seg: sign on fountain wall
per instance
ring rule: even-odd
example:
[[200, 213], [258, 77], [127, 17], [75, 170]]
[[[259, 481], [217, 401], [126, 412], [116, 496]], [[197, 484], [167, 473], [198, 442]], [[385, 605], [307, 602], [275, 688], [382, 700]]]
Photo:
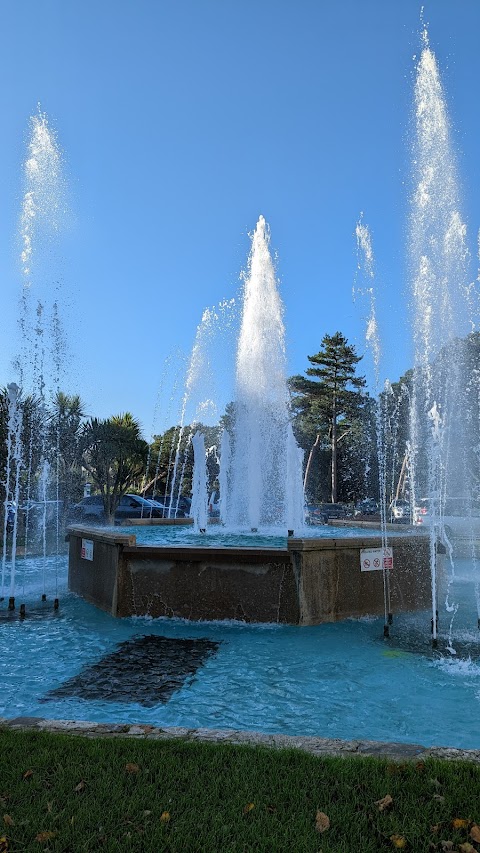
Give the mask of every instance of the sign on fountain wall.
[[92, 540], [82, 539], [81, 550], [81, 558], [86, 560], [93, 561], [94, 557], [94, 544]]
[[393, 550], [390, 546], [385, 548], [367, 549], [360, 550], [360, 563], [361, 571], [373, 571], [387, 569], [393, 569]]

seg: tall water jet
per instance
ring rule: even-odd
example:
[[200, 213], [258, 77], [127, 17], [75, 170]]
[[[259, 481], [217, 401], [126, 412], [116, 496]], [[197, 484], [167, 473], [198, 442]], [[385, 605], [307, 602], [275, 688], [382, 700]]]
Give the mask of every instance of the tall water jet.
[[221, 302], [218, 306], [205, 309], [198, 327], [188, 365], [184, 392], [182, 400], [174, 454], [173, 471], [170, 480], [171, 501], [169, 507], [169, 517], [178, 511], [189, 443], [193, 434], [193, 426], [187, 435], [187, 446], [181, 460], [181, 449], [185, 431], [187, 408], [194, 408], [191, 424], [217, 419], [217, 405], [215, 399], [215, 387], [211, 348], [217, 334], [231, 323], [231, 314], [234, 307], [234, 300]]
[[[382, 548], [386, 549], [388, 545], [387, 530], [387, 512], [386, 503], [387, 497], [386, 440], [387, 402], [390, 386], [387, 380], [381, 394], [380, 372], [381, 348], [376, 306], [374, 257], [371, 236], [368, 226], [363, 223], [361, 216], [356, 228], [358, 263], [358, 270], [364, 269], [364, 273], [367, 279], [367, 287], [359, 292], [368, 297], [369, 303], [369, 313], [366, 326], [366, 341], [367, 347], [371, 353], [374, 372], [375, 395], [377, 399], [375, 419], [379, 480], [379, 496]], [[391, 611], [389, 570], [383, 567], [383, 573], [385, 613], [384, 636], [389, 636], [389, 627], [392, 617]]]
[[[270, 234], [264, 217], [260, 216], [253, 236], [247, 271], [244, 278], [243, 310], [237, 352], [234, 416], [230, 425], [231, 453], [228, 473], [225, 472], [225, 460], [221, 461], [223, 483], [228, 482], [225, 521], [228, 526], [257, 528], [273, 526], [287, 526], [289, 500], [292, 506], [304, 505], [301, 478], [293, 478], [288, 469], [288, 460], [293, 456], [289, 444], [289, 397], [286, 376], [285, 333], [283, 318], [283, 310], [273, 263], [269, 250]], [[291, 488], [295, 489], [295, 497], [288, 493]]]
[[191, 514], [194, 524], [194, 529], [198, 532], [205, 532], [207, 524], [208, 511], [207, 508], [208, 497], [207, 492], [207, 474], [204, 436], [201, 432], [196, 431], [192, 438], [194, 461], [192, 489], [192, 495]]
[[7, 387], [7, 398], [8, 414], [7, 449], [4, 510], [2, 566], [2, 587], [1, 596], [4, 598], [5, 574], [7, 555], [8, 509], [11, 505], [14, 509], [14, 518], [12, 534], [10, 573], [10, 599], [14, 599], [15, 591], [16, 545], [17, 534], [22, 448], [21, 432], [22, 428], [22, 413], [20, 397], [20, 389], [16, 383], [10, 383]]
[[[31, 117], [28, 147], [23, 171], [24, 191], [19, 227], [21, 244], [21, 267], [23, 282], [19, 321], [21, 341], [16, 363], [21, 386], [46, 412], [49, 396], [51, 401], [58, 394], [65, 365], [65, 347], [58, 298], [61, 279], [59, 259], [56, 250], [59, 235], [64, 224], [66, 211], [65, 194], [66, 186], [62, 158], [55, 131], [50, 127], [47, 117], [39, 108], [37, 114]], [[26, 554], [30, 543], [30, 499], [35, 492], [39, 473], [32, 470], [34, 434], [31, 430], [27, 453], [25, 543]], [[55, 489], [58, 509], [60, 492], [59, 471], [59, 434], [57, 429], [56, 447], [47, 447], [47, 422], [45, 417], [42, 422], [40, 441], [43, 447], [42, 456], [56, 458], [56, 474]], [[59, 515], [57, 511], [55, 536], [56, 572], [60, 547], [60, 534]]]
[[[446, 105], [435, 57], [429, 45], [428, 35], [425, 28], [422, 34], [423, 45], [417, 68], [415, 88], [416, 129], [413, 154], [413, 192], [410, 221], [410, 253], [414, 340], [414, 376], [411, 421], [411, 461], [413, 469], [413, 490], [429, 498], [430, 526], [430, 554], [432, 574], [432, 628], [434, 644], [437, 636], [437, 590], [436, 547], [438, 538], [444, 536], [443, 515], [446, 497], [465, 494], [466, 472], [463, 468], [459, 449], [467, 438], [462, 433], [462, 419], [457, 416], [461, 408], [461, 390], [465, 385], [460, 363], [456, 355], [455, 338], [468, 330], [465, 228], [461, 215], [458, 184]], [[422, 460], [418, 452], [422, 444], [426, 449], [426, 459]]]

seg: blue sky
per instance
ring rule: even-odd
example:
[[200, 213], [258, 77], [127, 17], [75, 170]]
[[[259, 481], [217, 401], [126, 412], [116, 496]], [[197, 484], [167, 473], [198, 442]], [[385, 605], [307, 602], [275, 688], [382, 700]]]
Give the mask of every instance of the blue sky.
[[[0, 276], [2, 284], [2, 339], [0, 343], [0, 385], [14, 378], [10, 360], [18, 349], [17, 322], [21, 279], [17, 231], [29, 118], [41, 103], [64, 151], [71, 213], [60, 241], [61, 297], [69, 353], [64, 388], [81, 393], [89, 413], [105, 416], [130, 409], [150, 432], [158, 386], [178, 349], [189, 354], [204, 308], [239, 295], [241, 270], [245, 267], [251, 233], [260, 213], [269, 221], [284, 301], [289, 374], [307, 368], [307, 355], [318, 351], [323, 334], [341, 330], [362, 354], [367, 306], [351, 298], [356, 265], [355, 225], [361, 211], [371, 230], [377, 270], [377, 300], [384, 355], [381, 374], [395, 380], [411, 364], [406, 247], [414, 54], [419, 52], [420, 4], [411, 0], [345, 0], [341, 4], [322, 0], [187, 0], [167, 3], [162, 0], [85, 0], [81, 3], [50, 0], [3, 0], [0, 9], [0, 108], [3, 119], [0, 140]], [[480, 224], [479, 89], [478, 41], [480, 30], [479, 0], [432, 0], [424, 5], [431, 43], [440, 65], [452, 122], [472, 258], [471, 279], [477, 276], [476, 235]], [[366, 357], [364, 371], [373, 377]]]

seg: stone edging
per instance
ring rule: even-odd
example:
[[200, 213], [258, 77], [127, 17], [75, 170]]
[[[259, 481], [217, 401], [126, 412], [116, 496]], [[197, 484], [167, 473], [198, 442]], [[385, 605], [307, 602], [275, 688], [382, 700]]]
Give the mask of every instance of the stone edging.
[[179, 727], [156, 727], [149, 725], [94, 723], [86, 721], [51, 720], [35, 717], [19, 717], [11, 719], [0, 718], [0, 729], [29, 730], [48, 731], [54, 733], [65, 733], [90, 737], [126, 737], [149, 740], [165, 740], [175, 738], [194, 741], [262, 746], [280, 749], [296, 748], [318, 757], [329, 756], [371, 756], [400, 761], [407, 760], [423, 760], [430, 758], [453, 760], [466, 760], [480, 764], [480, 750], [467, 750], [445, 747], [437, 747], [427, 748], [417, 744], [389, 743], [361, 740], [348, 741], [309, 736], [295, 736], [236, 730], [220, 730], [204, 728], [194, 729]]

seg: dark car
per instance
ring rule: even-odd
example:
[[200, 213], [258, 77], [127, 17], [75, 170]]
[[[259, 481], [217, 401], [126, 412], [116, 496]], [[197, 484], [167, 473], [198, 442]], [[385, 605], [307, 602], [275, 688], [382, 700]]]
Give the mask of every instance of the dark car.
[[307, 504], [305, 507], [305, 519], [306, 523], [312, 525], [316, 525], [325, 524], [327, 520], [327, 516], [320, 506], [313, 504]]
[[320, 516], [322, 516], [326, 522], [332, 519], [345, 519], [348, 515], [347, 508], [344, 504], [336, 503], [324, 503], [318, 507]]
[[[170, 517], [184, 518], [190, 516], [191, 503], [191, 499], [183, 495], [174, 496]], [[172, 500], [171, 495], [163, 495], [159, 494], [155, 496], [154, 501], [159, 502], [164, 508], [164, 517], [169, 517], [169, 511]]]
[[371, 498], [366, 498], [361, 501], [355, 506], [354, 514], [355, 516], [364, 515], [374, 515], [379, 512], [379, 508], [378, 504], [376, 500]]
[[[133, 494], [126, 494], [121, 498], [114, 515], [115, 524], [127, 519], [152, 518], [162, 518], [166, 513], [165, 507], [161, 504]], [[84, 498], [72, 507], [71, 521], [77, 521], [101, 524], [106, 522], [103, 500], [101, 495], [91, 495]]]

